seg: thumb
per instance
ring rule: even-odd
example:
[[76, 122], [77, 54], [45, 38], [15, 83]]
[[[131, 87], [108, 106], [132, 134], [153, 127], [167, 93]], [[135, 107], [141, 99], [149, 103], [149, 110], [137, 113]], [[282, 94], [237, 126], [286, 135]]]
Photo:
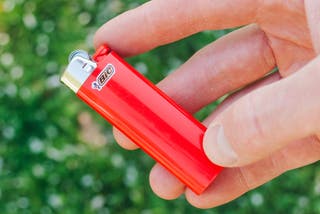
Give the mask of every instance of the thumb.
[[256, 90], [241, 98], [231, 105], [216, 118], [209, 126], [204, 136], [203, 147], [206, 154], [211, 161], [219, 165], [230, 167], [241, 166], [249, 164], [266, 157], [294, 140], [309, 136], [318, 132], [320, 128], [320, 72], [320, 57], [318, 57], [303, 68], [298, 72], [284, 79]]

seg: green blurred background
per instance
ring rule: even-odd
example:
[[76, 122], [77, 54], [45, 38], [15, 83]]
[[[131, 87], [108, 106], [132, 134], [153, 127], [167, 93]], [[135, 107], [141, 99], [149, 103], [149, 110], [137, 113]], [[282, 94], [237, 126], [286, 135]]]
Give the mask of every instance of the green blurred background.
[[[122, 12], [145, 2], [141, 0], [47, 0], [0, 0], [0, 174], [0, 213], [39, 213], [43, 214], [58, 213], [131, 213], [153, 214], [170, 213], [174, 214], [188, 213], [320, 213], [320, 174], [319, 163], [288, 173], [226, 205], [208, 210], [201, 210], [191, 207], [183, 197], [173, 201], [167, 201], [160, 199], [151, 192], [148, 182], [148, 173], [154, 161], [140, 151], [125, 151], [114, 142], [110, 125], [78, 99], [70, 90], [60, 84], [59, 76], [66, 64], [69, 52], [79, 48], [93, 51], [92, 40], [94, 33], [104, 22]], [[206, 31], [176, 43], [161, 47], [148, 53], [128, 59], [131, 64], [156, 83], [177, 67], [203, 46], [223, 35], [229, 31]], [[195, 115], [201, 120], [207, 113], [214, 108], [215, 104]]]

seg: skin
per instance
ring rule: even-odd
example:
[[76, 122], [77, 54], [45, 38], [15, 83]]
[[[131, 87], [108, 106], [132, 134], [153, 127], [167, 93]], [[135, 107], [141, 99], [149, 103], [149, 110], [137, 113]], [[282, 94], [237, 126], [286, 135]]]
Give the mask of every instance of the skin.
[[[184, 0], [152, 0], [137, 8], [126, 12], [105, 23], [96, 33], [94, 43], [96, 47], [106, 43], [124, 57], [135, 55], [148, 51], [158, 46], [172, 42], [204, 30], [214, 30], [245, 26], [202, 48], [178, 69], [158, 84], [160, 88], [188, 111], [194, 113], [211, 102], [228, 93], [238, 91], [230, 96], [203, 122], [208, 128], [204, 140], [204, 148], [208, 158], [217, 164], [227, 167], [202, 195], [196, 195], [157, 163], [150, 172], [150, 183], [155, 194], [164, 199], [174, 199], [185, 193], [188, 202], [198, 208], [210, 208], [226, 203], [263, 184], [289, 170], [307, 165], [318, 161], [320, 157], [320, 72], [320, 12], [320, 1], [308, 0], [293, 0], [289, 1], [271, 0], [204, 0], [200, 1]], [[233, 160], [228, 159], [226, 155], [216, 147], [218, 140], [216, 127], [222, 128], [224, 137], [221, 144], [233, 150]], [[138, 147], [115, 129], [114, 134], [118, 144], [127, 149], [134, 149]], [[270, 75], [266, 75], [276, 67], [279, 71]], [[196, 69], [197, 73], [192, 72]]]

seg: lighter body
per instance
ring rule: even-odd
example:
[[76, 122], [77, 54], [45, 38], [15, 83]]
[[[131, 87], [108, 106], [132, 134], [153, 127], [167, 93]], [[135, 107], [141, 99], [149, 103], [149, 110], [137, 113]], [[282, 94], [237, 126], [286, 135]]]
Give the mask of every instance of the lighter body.
[[197, 194], [201, 194], [210, 184], [220, 172], [222, 168], [212, 163], [205, 155], [202, 146], [202, 142], [206, 127], [184, 110], [163, 92], [138, 72], [107, 46], [101, 46], [91, 58], [75, 54], [72, 58], [66, 70], [62, 76], [61, 80], [75, 92], [79, 97], [119, 130], [180, 180], [188, 187]]

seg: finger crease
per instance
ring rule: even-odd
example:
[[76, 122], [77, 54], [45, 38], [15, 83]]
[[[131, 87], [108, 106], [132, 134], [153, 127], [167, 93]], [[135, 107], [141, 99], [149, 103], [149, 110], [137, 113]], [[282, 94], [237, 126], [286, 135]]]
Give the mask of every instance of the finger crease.
[[311, 137], [311, 143], [315, 145], [314, 147], [317, 151], [318, 149], [319, 155], [320, 153], [320, 134], [317, 134]]
[[[263, 50], [263, 55], [265, 63], [272, 68], [274, 68], [277, 64], [276, 58], [275, 54], [271, 45], [271, 42], [268, 37], [266, 33], [260, 28], [263, 35], [263, 39], [267, 48], [267, 50]], [[271, 54], [271, 58], [270, 56]]]
[[253, 186], [249, 184], [251, 182], [249, 182], [247, 177], [245, 175], [246, 173], [244, 172], [244, 168], [240, 167], [238, 168], [237, 168], [239, 176], [239, 182], [241, 186], [245, 188], [244, 191], [245, 192], [249, 191], [249, 190], [253, 189]]
[[[279, 176], [281, 174], [287, 171], [288, 169], [287, 159], [285, 154], [284, 154], [283, 150], [279, 150], [277, 153], [277, 155], [273, 155], [270, 157], [270, 161], [272, 166], [271, 167], [271, 171], [270, 175], [273, 177]], [[279, 161], [280, 160], [282, 161]]]

